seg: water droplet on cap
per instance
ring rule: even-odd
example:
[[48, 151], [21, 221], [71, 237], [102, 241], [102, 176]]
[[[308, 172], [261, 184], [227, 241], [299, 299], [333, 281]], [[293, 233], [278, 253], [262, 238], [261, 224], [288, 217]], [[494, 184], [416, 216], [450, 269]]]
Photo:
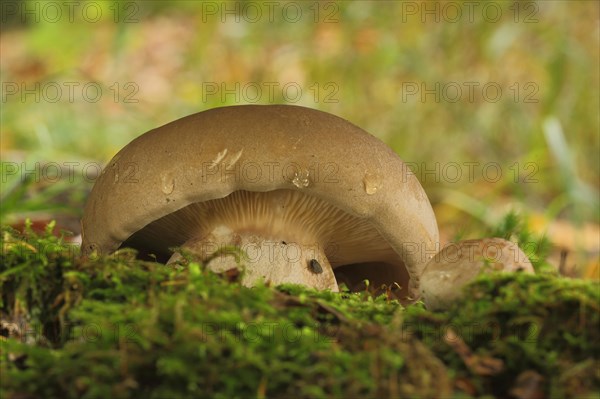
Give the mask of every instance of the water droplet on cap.
[[373, 195], [381, 188], [382, 184], [382, 177], [378, 174], [370, 173], [366, 173], [363, 179], [363, 183], [365, 192], [369, 195]]
[[175, 183], [175, 179], [169, 174], [165, 173], [161, 175], [161, 191], [165, 194], [171, 194], [174, 190]]
[[296, 172], [293, 177], [292, 182], [297, 188], [305, 188], [309, 186], [310, 185], [310, 181], [309, 176], [310, 172], [307, 170], [304, 172]]

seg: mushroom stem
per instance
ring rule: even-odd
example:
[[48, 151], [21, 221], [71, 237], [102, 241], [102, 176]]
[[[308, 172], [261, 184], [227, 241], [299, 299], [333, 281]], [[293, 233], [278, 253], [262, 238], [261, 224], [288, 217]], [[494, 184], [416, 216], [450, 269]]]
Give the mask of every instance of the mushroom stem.
[[[235, 231], [224, 225], [219, 225], [208, 234], [201, 238], [194, 238], [189, 240], [181, 246], [182, 250], [186, 250], [202, 259], [208, 259], [218, 251], [228, 246], [234, 246], [240, 248], [246, 255], [241, 264], [245, 266], [241, 283], [246, 286], [252, 286], [262, 279], [275, 285], [286, 283], [300, 284], [318, 289], [329, 289], [335, 292], [339, 290], [331, 265], [324, 253], [323, 246], [316, 241], [309, 243], [296, 241], [282, 237], [266, 237], [253, 231]], [[208, 269], [218, 273], [241, 266], [236, 262], [235, 256], [224, 251], [209, 261], [207, 265]], [[172, 263], [182, 258], [181, 254], [176, 252], [167, 263]]]

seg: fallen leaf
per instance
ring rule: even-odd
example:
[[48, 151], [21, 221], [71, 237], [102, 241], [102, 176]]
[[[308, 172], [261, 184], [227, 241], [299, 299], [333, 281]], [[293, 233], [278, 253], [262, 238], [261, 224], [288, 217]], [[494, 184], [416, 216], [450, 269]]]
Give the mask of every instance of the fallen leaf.
[[526, 370], [519, 374], [514, 385], [509, 392], [514, 397], [518, 399], [544, 399], [546, 396], [543, 389], [544, 377], [535, 371], [531, 370]]
[[484, 376], [495, 375], [501, 372], [504, 367], [503, 361], [492, 357], [475, 355], [461, 337], [458, 336], [452, 329], [448, 329], [444, 337], [444, 341], [455, 350], [455, 351], [461, 358], [467, 367], [475, 374]]

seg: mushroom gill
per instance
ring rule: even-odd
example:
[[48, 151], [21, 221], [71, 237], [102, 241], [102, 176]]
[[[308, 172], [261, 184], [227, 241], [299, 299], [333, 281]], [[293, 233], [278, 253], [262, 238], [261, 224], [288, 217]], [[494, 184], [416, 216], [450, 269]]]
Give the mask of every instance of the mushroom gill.
[[[154, 253], [164, 262], [170, 256], [169, 263], [178, 260], [181, 255], [177, 252], [171, 256], [170, 248], [179, 247], [197, 256], [200, 260], [206, 259], [225, 246], [239, 246], [247, 255], [244, 285], [253, 285], [257, 279], [263, 278], [275, 283], [304, 281], [306, 285], [337, 290], [337, 284], [333, 274], [350, 288], [357, 289], [366, 278], [375, 286], [386, 284], [391, 287], [394, 283], [407, 287], [409, 277], [400, 258], [368, 219], [356, 217], [318, 198], [296, 190], [281, 189], [267, 192], [236, 191], [223, 198], [192, 204], [150, 223], [129, 238], [123, 245]], [[213, 270], [222, 271], [235, 266], [234, 257], [222, 254], [208, 266]], [[310, 265], [314, 260], [324, 270], [316, 275]]]

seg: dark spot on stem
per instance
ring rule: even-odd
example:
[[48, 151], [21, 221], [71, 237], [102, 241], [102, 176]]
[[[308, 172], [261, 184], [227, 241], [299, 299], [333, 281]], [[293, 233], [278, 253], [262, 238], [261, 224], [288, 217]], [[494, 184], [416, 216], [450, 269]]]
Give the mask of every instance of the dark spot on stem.
[[319, 262], [315, 259], [311, 259], [309, 262], [309, 267], [312, 272], [316, 274], [320, 274], [324, 271], [323, 270]]

